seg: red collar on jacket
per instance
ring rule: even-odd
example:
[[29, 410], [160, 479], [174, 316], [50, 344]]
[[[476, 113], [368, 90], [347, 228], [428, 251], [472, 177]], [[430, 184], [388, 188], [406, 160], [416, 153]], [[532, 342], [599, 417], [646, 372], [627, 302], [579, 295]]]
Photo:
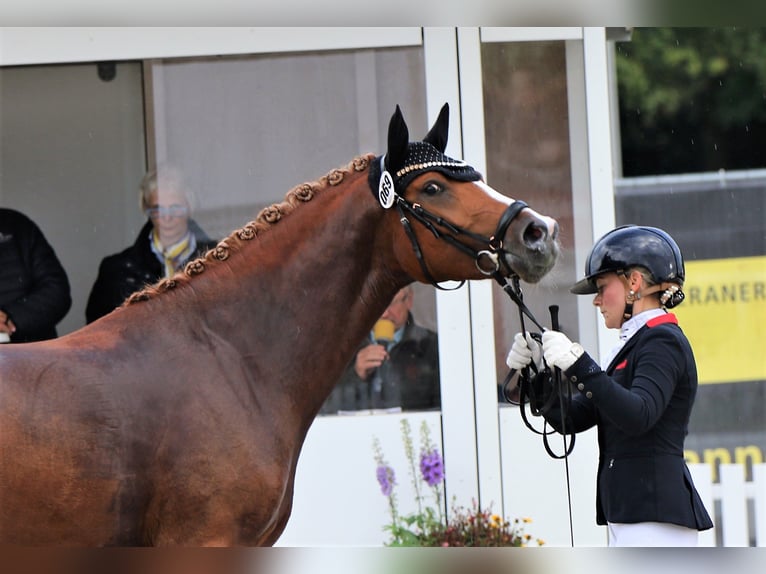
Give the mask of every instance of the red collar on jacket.
[[672, 313], [666, 313], [666, 314], [658, 316], [654, 318], [647, 321], [646, 325], [650, 328], [654, 327], [661, 324], [667, 323], [678, 324], [677, 317]]

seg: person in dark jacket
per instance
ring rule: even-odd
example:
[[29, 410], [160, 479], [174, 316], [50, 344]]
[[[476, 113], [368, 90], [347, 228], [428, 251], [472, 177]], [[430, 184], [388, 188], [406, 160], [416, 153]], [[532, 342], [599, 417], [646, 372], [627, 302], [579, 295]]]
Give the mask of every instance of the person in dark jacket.
[[[367, 340], [363, 342], [321, 410], [323, 414], [351, 411], [382, 409], [393, 410], [427, 410], [440, 408], [440, 388], [438, 346], [438, 338], [435, 332], [415, 323], [412, 311], [414, 292], [410, 284], [400, 290], [384, 312]], [[378, 326], [389, 323], [387, 333]]]
[[0, 336], [5, 342], [18, 343], [45, 340], [57, 337], [56, 325], [65, 317], [72, 304], [69, 281], [66, 272], [39, 227], [25, 215], [12, 209], [0, 209]]
[[585, 277], [570, 289], [574, 294], [595, 294], [594, 305], [598, 307], [608, 328], [620, 329], [620, 342], [605, 359], [603, 370], [578, 343], [574, 343], [562, 332], [544, 331], [541, 346], [528, 335], [517, 334], [506, 361], [509, 367], [520, 371], [534, 361], [539, 371], [546, 364], [559, 369], [577, 390], [563, 420], [558, 404], [546, 412], [545, 417], [557, 431], [578, 432], [597, 426], [599, 450], [596, 523], [608, 526], [609, 546], [697, 546], [698, 532], [714, 526], [694, 485], [684, 458], [684, 443], [699, 381], [692, 349], [674, 314], [665, 311], [683, 301], [684, 264], [680, 249], [670, 235], [658, 228], [632, 225], [615, 228], [596, 242], [587, 259]]
[[90, 323], [107, 314], [119, 306], [133, 293], [166, 277], [170, 277], [183, 268], [187, 262], [203, 255], [216, 245], [191, 218], [192, 198], [179, 171], [171, 166], [163, 166], [147, 173], [140, 184], [140, 205], [147, 218], [133, 245], [118, 253], [105, 257], [100, 264], [97, 278], [91, 290], [86, 308], [86, 322]]

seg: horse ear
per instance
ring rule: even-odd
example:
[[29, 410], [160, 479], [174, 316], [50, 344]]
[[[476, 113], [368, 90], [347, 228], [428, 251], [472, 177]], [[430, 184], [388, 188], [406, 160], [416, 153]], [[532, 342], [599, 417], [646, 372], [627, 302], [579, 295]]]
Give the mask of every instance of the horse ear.
[[409, 141], [409, 132], [399, 105], [397, 105], [394, 113], [391, 118], [389, 125], [388, 135], [387, 168], [390, 173], [395, 173], [404, 166], [406, 158]]
[[445, 103], [442, 108], [436, 121], [431, 129], [422, 141], [432, 144], [436, 149], [442, 153], [444, 153], [447, 144], [449, 125], [449, 107], [448, 103]]

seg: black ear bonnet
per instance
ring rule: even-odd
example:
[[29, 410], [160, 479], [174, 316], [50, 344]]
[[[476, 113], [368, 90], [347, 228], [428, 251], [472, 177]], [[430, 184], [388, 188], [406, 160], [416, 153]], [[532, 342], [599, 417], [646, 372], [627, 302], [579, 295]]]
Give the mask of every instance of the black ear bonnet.
[[381, 157], [384, 157], [385, 170], [389, 172], [393, 180], [394, 190], [402, 194], [413, 179], [425, 172], [436, 171], [451, 179], [459, 181], [476, 181], [482, 179], [482, 175], [471, 166], [460, 160], [453, 159], [443, 153], [446, 147], [449, 117], [449, 106], [445, 103], [434, 125], [423, 140], [418, 142], [409, 142], [408, 130], [398, 105], [389, 125], [388, 150], [385, 156], [378, 156], [370, 167], [369, 184], [377, 198], [379, 184], [382, 173], [381, 168]]

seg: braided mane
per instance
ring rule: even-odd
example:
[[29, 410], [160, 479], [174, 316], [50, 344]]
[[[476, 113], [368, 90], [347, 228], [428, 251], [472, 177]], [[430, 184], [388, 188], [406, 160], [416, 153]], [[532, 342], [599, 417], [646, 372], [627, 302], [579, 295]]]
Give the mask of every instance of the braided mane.
[[309, 201], [318, 193], [329, 187], [339, 185], [349, 173], [366, 171], [374, 157], [374, 153], [355, 157], [345, 168], [338, 168], [321, 177], [318, 181], [303, 183], [288, 191], [283, 202], [263, 208], [256, 218], [230, 234], [202, 256], [187, 263], [183, 270], [176, 273], [173, 277], [165, 278], [130, 295], [121, 307], [148, 300], [158, 295], [188, 282], [195, 276], [204, 272], [209, 266], [228, 259], [233, 251], [237, 250], [246, 242], [265, 232], [300, 205]]

